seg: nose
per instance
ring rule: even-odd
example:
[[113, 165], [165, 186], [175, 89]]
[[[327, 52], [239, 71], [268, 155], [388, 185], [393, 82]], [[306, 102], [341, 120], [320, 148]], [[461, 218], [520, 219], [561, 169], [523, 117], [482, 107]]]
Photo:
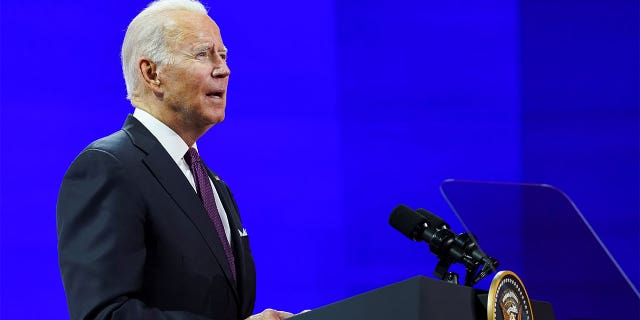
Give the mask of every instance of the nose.
[[226, 62], [227, 61], [221, 60], [214, 68], [211, 73], [212, 77], [217, 78], [225, 78], [229, 76], [230, 74], [230, 70]]

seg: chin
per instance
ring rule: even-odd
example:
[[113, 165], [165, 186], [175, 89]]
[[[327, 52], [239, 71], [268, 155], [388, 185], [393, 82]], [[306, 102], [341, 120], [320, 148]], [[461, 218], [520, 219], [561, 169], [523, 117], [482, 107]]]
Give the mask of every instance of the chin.
[[212, 126], [222, 122], [225, 118], [225, 112], [224, 111], [208, 116], [207, 118], [207, 122]]
[[211, 101], [207, 101], [210, 103], [203, 104], [195, 110], [199, 111], [196, 115], [200, 119], [201, 123], [208, 126], [212, 126], [223, 121], [225, 118], [225, 114], [226, 104], [223, 98], [222, 100], [215, 101], [215, 103], [211, 103]]

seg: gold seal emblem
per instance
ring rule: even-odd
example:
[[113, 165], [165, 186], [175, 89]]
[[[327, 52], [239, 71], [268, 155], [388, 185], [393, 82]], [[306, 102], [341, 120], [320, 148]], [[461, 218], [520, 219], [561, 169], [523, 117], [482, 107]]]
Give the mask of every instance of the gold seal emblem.
[[530, 301], [526, 290], [519, 277], [514, 273], [510, 271], [501, 271], [495, 275], [490, 287], [487, 304], [487, 316], [488, 320], [532, 320], [534, 319]]

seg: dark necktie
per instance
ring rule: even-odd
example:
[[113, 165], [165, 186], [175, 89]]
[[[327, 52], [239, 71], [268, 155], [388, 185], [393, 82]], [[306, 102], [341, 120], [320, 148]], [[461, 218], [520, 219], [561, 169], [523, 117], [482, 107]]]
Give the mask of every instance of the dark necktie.
[[211, 184], [205, 167], [201, 160], [197, 151], [195, 148], [190, 148], [184, 157], [185, 160], [189, 166], [194, 177], [195, 182], [198, 194], [201, 199], [206, 210], [215, 227], [219, 239], [222, 245], [234, 279], [236, 279], [236, 273], [233, 252], [226, 236], [223, 224], [215, 203], [215, 199]]

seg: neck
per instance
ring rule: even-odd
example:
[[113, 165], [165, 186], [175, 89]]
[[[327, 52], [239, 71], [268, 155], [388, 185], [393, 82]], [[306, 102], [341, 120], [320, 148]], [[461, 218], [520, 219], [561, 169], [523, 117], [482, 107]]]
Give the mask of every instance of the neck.
[[164, 106], [148, 103], [142, 99], [135, 99], [135, 98], [130, 100], [134, 107], [141, 109], [145, 111], [166, 125], [182, 138], [182, 139], [189, 147], [193, 146], [198, 139], [208, 130], [208, 128], [200, 129], [194, 128], [194, 126], [189, 126], [187, 122], [180, 118], [176, 114], [172, 114], [169, 108]]

